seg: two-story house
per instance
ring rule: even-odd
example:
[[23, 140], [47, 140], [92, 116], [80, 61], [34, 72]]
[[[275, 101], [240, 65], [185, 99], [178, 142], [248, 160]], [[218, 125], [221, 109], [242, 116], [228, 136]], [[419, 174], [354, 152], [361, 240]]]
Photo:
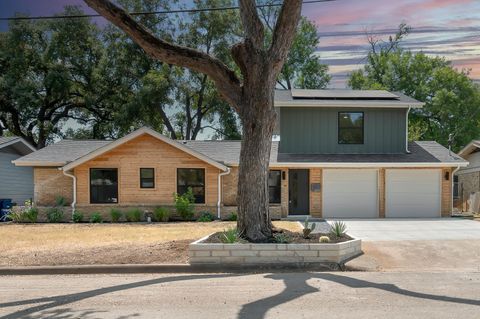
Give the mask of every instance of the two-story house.
[[[275, 92], [275, 106], [279, 114], [276, 132], [280, 140], [273, 142], [270, 160], [270, 176], [269, 183], [272, 218], [300, 215], [328, 218], [377, 218], [450, 216], [452, 209], [452, 174], [458, 168], [468, 163], [434, 141], [408, 142], [408, 114], [412, 108], [421, 108], [423, 104], [401, 94], [379, 91], [327, 90], [286, 90]], [[148, 128], [142, 128], [114, 141], [88, 141], [64, 140], [14, 161], [17, 166], [34, 166], [34, 201], [39, 206], [53, 205], [55, 196], [62, 195], [72, 202], [76, 209], [85, 213], [94, 211], [107, 213], [113, 207], [123, 208], [167, 206], [172, 205], [174, 192], [182, 193], [190, 187], [194, 192], [197, 210], [209, 210], [225, 217], [237, 209], [237, 181], [240, 147], [240, 141], [174, 141]]]

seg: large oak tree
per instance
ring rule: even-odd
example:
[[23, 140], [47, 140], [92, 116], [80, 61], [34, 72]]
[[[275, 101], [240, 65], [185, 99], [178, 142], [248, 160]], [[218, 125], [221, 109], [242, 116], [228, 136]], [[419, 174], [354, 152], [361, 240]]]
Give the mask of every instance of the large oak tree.
[[238, 189], [238, 230], [243, 237], [256, 242], [269, 240], [272, 236], [272, 229], [269, 212], [268, 179], [269, 158], [276, 115], [273, 104], [276, 81], [294, 38], [301, 11], [302, 0], [286, 0], [283, 4], [273, 31], [270, 43], [266, 46], [264, 27], [258, 15], [255, 0], [239, 0], [240, 14], [244, 32], [243, 41], [233, 46], [231, 50], [232, 57], [240, 70], [241, 78], [231, 69], [215, 57], [200, 51], [168, 42], [155, 36], [146, 28], [137, 22], [126, 12], [107, 0], [84, 0], [88, 5], [124, 31], [151, 56], [165, 63], [184, 67], [207, 75], [213, 81], [221, 96], [238, 114], [242, 123], [243, 135], [240, 158]]

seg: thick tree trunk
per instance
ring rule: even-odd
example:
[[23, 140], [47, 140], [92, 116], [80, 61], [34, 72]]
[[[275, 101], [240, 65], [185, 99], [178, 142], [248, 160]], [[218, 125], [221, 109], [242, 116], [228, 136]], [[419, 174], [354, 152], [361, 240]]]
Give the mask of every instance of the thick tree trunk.
[[269, 200], [268, 179], [269, 161], [276, 114], [273, 108], [273, 91], [261, 86], [255, 88], [251, 94], [246, 94], [245, 103], [242, 108], [246, 113], [242, 112], [243, 137], [241, 147], [239, 172], [238, 181], [238, 194], [237, 198], [238, 212], [238, 230], [241, 236], [253, 242], [262, 242], [269, 241], [272, 237], [272, 233], [271, 222], [269, 212]]
[[233, 70], [216, 58], [198, 50], [173, 44], [158, 38], [146, 28], [138, 23], [124, 11], [108, 0], [84, 0], [87, 4], [123, 30], [151, 56], [163, 62], [188, 68], [196, 72], [204, 73], [211, 78], [223, 99], [231, 105], [240, 116], [243, 126], [243, 137], [240, 158], [238, 200], [239, 211], [238, 229], [243, 237], [256, 242], [269, 240], [272, 235], [268, 204], [268, 168], [272, 134], [275, 123], [275, 113], [273, 107], [273, 99], [275, 83], [293, 40], [301, 12], [302, 0], [288, 0], [284, 1], [277, 19], [269, 48], [265, 48], [263, 25], [258, 15], [255, 0], [239, 0], [240, 14], [245, 35], [244, 41], [232, 47], [232, 56], [243, 76], [243, 84]]

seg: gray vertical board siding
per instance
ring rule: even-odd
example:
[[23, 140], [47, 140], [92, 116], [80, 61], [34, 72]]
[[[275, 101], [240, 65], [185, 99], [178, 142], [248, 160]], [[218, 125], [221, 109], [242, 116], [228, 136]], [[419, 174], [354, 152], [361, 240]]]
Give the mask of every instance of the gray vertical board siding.
[[[280, 112], [280, 138], [279, 153], [311, 154], [392, 154], [405, 152], [406, 134], [406, 109], [402, 108], [347, 108], [281, 107]], [[347, 144], [338, 144], [338, 112], [360, 112], [364, 112], [364, 144], [357, 145]]]
[[5, 198], [12, 199], [16, 204], [22, 205], [24, 201], [33, 198], [34, 187], [33, 184], [33, 167], [16, 167], [11, 161], [23, 156], [18, 154], [13, 150], [7, 147], [7, 148], [0, 150], [0, 199]]

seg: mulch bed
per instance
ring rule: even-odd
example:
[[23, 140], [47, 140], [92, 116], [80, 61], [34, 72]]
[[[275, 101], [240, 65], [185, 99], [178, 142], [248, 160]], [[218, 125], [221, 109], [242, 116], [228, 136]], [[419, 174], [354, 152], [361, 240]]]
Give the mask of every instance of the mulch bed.
[[[302, 233], [298, 232], [293, 232], [288, 230], [282, 229], [275, 229], [273, 234], [282, 234], [283, 236], [288, 238], [287, 244], [315, 243], [319, 243], [319, 238], [322, 236], [326, 236], [330, 238], [330, 242], [325, 244], [343, 242], [353, 239], [349, 236], [345, 235], [342, 237], [337, 237], [330, 234], [320, 233], [310, 234], [309, 238], [304, 238]], [[213, 234], [204, 241], [204, 243], [225, 243], [223, 239], [223, 232], [218, 232]], [[237, 243], [247, 243], [249, 242], [241, 238]], [[266, 243], [285, 243], [273, 240]]]

